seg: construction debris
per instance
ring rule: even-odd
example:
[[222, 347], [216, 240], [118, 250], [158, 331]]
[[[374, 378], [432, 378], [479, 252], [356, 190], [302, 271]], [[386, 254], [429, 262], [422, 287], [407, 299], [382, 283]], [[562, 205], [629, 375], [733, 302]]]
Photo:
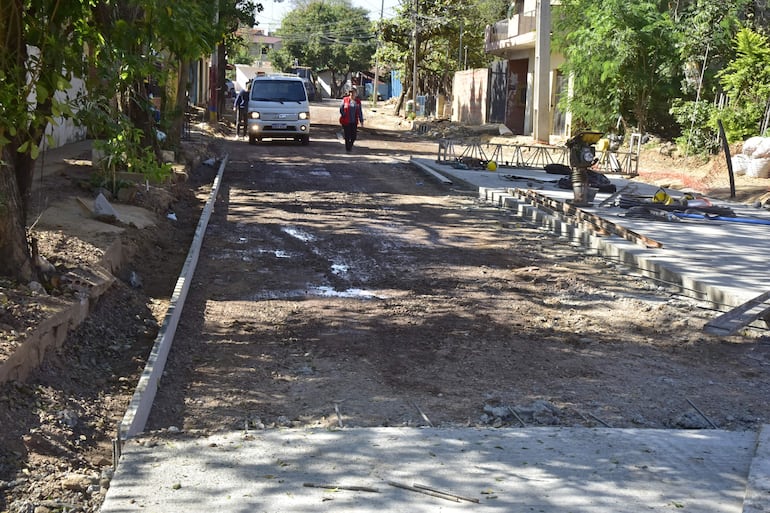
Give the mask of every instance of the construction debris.
[[370, 487], [362, 486], [349, 486], [330, 484], [321, 484], [309, 483], [303, 483], [303, 487], [319, 488], [331, 490], [361, 491], [365, 492], [380, 493], [379, 489]]

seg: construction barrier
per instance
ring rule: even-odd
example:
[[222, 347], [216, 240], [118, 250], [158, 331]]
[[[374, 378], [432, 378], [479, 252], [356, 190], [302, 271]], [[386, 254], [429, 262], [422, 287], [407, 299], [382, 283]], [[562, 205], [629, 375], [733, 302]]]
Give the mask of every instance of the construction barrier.
[[[498, 167], [541, 168], [554, 163], [568, 165], [568, 148], [564, 146], [517, 144], [499, 144], [483, 143], [478, 139], [455, 140], [451, 139], [440, 139], [438, 143], [437, 163], [444, 164], [450, 164], [470, 162], [478, 162], [483, 166], [487, 162], [494, 161]], [[597, 153], [598, 161], [595, 167], [597, 171], [608, 174], [621, 174], [635, 177], [638, 173], [638, 160], [640, 148], [639, 143], [635, 145], [632, 137], [632, 148], [636, 147], [636, 151], [606, 151]]]

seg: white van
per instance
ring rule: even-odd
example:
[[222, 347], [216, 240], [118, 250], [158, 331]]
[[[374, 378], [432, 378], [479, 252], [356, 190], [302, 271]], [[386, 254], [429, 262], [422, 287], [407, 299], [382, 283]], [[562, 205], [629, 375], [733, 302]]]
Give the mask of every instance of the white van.
[[295, 75], [267, 75], [255, 77], [251, 82], [249, 99], [247, 123], [247, 131], [250, 145], [264, 139], [292, 139], [307, 145], [310, 139], [310, 114], [308, 98], [302, 79]]

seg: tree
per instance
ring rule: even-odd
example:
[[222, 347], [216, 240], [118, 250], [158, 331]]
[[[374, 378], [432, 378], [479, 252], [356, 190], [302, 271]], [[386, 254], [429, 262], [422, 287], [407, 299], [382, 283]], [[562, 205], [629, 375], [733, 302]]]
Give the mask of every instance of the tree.
[[[454, 72], [467, 67], [471, 68], [489, 65], [491, 57], [484, 52], [485, 26], [505, 18], [509, 2], [504, 0], [480, 0], [476, 2], [456, 2], [448, 0], [411, 0], [400, 3], [396, 16], [383, 22], [381, 30], [383, 44], [380, 49], [380, 61], [388, 63], [401, 74], [405, 89], [411, 91], [416, 83], [418, 91], [450, 94]], [[418, 71], [417, 81], [413, 80], [415, 34], [418, 45], [417, 51]]]
[[340, 96], [341, 90], [350, 73], [370, 69], [375, 48], [374, 32], [365, 9], [351, 7], [349, 0], [311, 1], [291, 11], [283, 20], [278, 35], [282, 38], [283, 44], [280, 50], [273, 52], [268, 56], [275, 67], [288, 73], [296, 64], [307, 66], [316, 71], [329, 70], [332, 75], [332, 95]]
[[[219, 5], [203, 0], [180, 3], [172, 0], [0, 0], [0, 86], [0, 274], [26, 282], [35, 276], [33, 261], [34, 241], [28, 243], [25, 223], [34, 160], [37, 156], [46, 127], [58, 118], [75, 116], [73, 105], [56, 97], [55, 92], [69, 89], [73, 75], [88, 79], [88, 97], [79, 105], [78, 118], [99, 134], [119, 140], [142, 167], [162, 168], [154, 157], [157, 140], [148, 97], [147, 77], [153, 77], [163, 89], [174, 81], [169, 77], [177, 77], [178, 85], [169, 87], [175, 93], [175, 107], [166, 110], [181, 119], [186, 88], [185, 62], [211, 49], [242, 21], [249, 22], [262, 7], [249, 1], [221, 0]], [[219, 23], [214, 23], [217, 6], [220, 12]], [[167, 72], [172, 68], [179, 72], [175, 75]]]
[[630, 2], [618, 0], [564, 0], [554, 15], [554, 48], [564, 54], [567, 63], [561, 69], [573, 79], [573, 92], [560, 107], [572, 112], [579, 126], [605, 131], [615, 125], [618, 115], [641, 132], [647, 130], [651, 111], [655, 107], [667, 113], [670, 100], [677, 92], [682, 66], [678, 52], [679, 34], [668, 10], [668, 2], [648, 1]]
[[0, 0], [0, 34], [4, 39], [0, 48], [0, 275], [24, 281], [34, 278], [36, 273], [32, 261], [32, 241], [27, 240], [25, 223], [33, 172], [33, 163], [38, 154], [45, 127], [57, 117], [72, 115], [69, 106], [55, 97], [54, 92], [68, 89], [72, 74], [83, 70], [82, 50], [84, 38], [90, 29], [83, 22], [90, 8], [89, 1]]
[[717, 127], [710, 122], [714, 108], [714, 102], [719, 91], [719, 85], [716, 75], [733, 57], [732, 39], [740, 27], [740, 21], [750, 0], [727, 1], [718, 4], [708, 0], [694, 0], [682, 6], [674, 15], [676, 26], [683, 32], [678, 49], [683, 63], [683, 78], [679, 93], [672, 99], [670, 111], [682, 135], [675, 137], [677, 144], [689, 154], [700, 153], [711, 153], [718, 150]]
[[723, 112], [718, 113], [723, 119], [729, 142], [740, 141], [758, 133], [761, 121], [770, 104], [770, 42], [767, 37], [744, 27], [735, 37], [736, 57], [717, 75], [725, 92], [730, 97], [730, 102]]

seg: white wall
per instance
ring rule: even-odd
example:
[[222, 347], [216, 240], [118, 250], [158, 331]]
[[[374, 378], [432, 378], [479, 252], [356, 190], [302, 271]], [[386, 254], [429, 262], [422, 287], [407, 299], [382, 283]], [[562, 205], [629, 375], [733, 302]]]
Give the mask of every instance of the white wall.
[[[49, 149], [85, 139], [87, 135], [87, 131], [84, 127], [78, 126], [70, 119], [66, 119], [59, 117], [54, 119], [56, 123], [49, 123], [44, 132], [46, 136], [50, 135], [52, 140], [51, 144], [49, 145], [48, 137], [44, 137], [41, 143], [41, 150]], [[60, 102], [72, 104], [78, 97], [87, 95], [84, 81], [79, 78], [73, 78], [70, 84], [70, 88], [65, 91], [58, 91], [54, 94], [54, 98]], [[36, 94], [33, 87], [27, 99], [30, 105], [36, 105]], [[39, 51], [36, 47], [28, 46], [27, 50], [30, 57], [33, 58], [39, 55]]]
[[[59, 117], [55, 118], [56, 125], [49, 123], [45, 132], [46, 136], [51, 135], [53, 140], [50, 148], [48, 142], [48, 137], [44, 137], [41, 143], [41, 149], [48, 149], [83, 140], [87, 138], [87, 131], [84, 127], [76, 125], [71, 119], [65, 119]], [[54, 96], [57, 100], [63, 102], [69, 102], [73, 101], [79, 96], [83, 96], [87, 94], [84, 81], [78, 78], [74, 78], [71, 83], [71, 87], [66, 91], [57, 91]]]
[[274, 70], [271, 63], [267, 62], [261, 62], [260, 64], [255, 66], [249, 65], [243, 65], [239, 64], [235, 65], [236, 69], [235, 85], [236, 93], [246, 88], [247, 82], [259, 74], [269, 74], [274, 72]]

